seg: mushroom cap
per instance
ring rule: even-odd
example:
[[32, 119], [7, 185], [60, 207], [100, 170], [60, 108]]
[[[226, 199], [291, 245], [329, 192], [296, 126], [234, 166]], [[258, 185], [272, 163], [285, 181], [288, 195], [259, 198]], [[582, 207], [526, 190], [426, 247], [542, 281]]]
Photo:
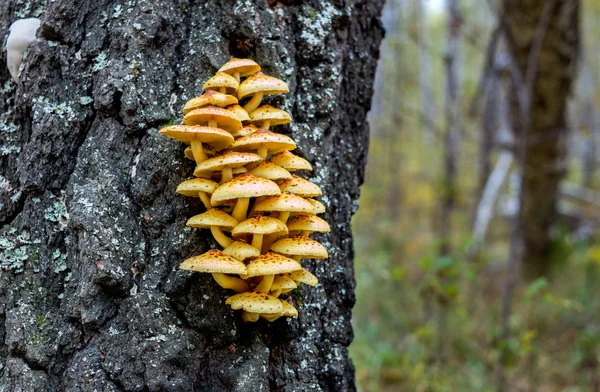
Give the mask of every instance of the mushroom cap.
[[231, 134], [236, 138], [240, 138], [251, 134], [255, 132], [259, 131], [260, 128], [252, 124], [250, 124], [243, 127], [239, 130]]
[[230, 74], [239, 73], [241, 77], [243, 77], [254, 74], [259, 71], [260, 71], [261, 67], [257, 63], [250, 59], [246, 59], [232, 58], [217, 71], [222, 72]]
[[191, 125], [172, 125], [161, 129], [158, 133], [188, 144], [193, 140], [197, 140], [210, 145], [219, 150], [229, 147], [233, 142], [233, 138], [230, 133], [222, 129], [211, 127]]
[[214, 171], [221, 170], [228, 167], [233, 168], [241, 167], [247, 164], [261, 161], [262, 159], [259, 155], [252, 153], [246, 153], [227, 151], [227, 152], [217, 155], [202, 162], [196, 166], [194, 173], [198, 172], [199, 173], [207, 171]]
[[287, 275], [279, 275], [275, 276], [274, 280], [270, 289], [271, 291], [275, 291], [281, 289], [295, 289], [297, 286], [296, 282], [290, 277]]
[[309, 231], [325, 233], [330, 231], [330, 226], [326, 221], [319, 217], [315, 215], [300, 215], [292, 217], [287, 223], [288, 229], [290, 231], [302, 230], [301, 231], [307, 230]]
[[271, 157], [270, 161], [275, 164], [280, 166], [289, 171], [292, 172], [299, 170], [312, 170], [312, 166], [308, 161], [303, 158], [297, 156], [288, 151], [283, 151]]
[[187, 101], [182, 111], [185, 114], [195, 109], [207, 106], [212, 105], [220, 107], [224, 107], [237, 104], [238, 102], [237, 98], [234, 95], [224, 94], [213, 90], [209, 90], [201, 96], [193, 98]]
[[187, 259], [180, 264], [179, 269], [188, 270], [198, 272], [214, 273], [237, 274], [243, 275], [247, 272], [246, 267], [242, 262], [224, 254], [224, 253], [219, 250], [213, 249], [201, 255], [192, 257]]
[[287, 112], [269, 105], [263, 105], [258, 108], [250, 113], [250, 118], [253, 123], [260, 123], [266, 120], [270, 120], [272, 126], [277, 125], [290, 123], [292, 120], [291, 116]]
[[176, 192], [180, 194], [185, 196], [198, 197], [200, 192], [213, 193], [218, 185], [216, 182], [209, 179], [203, 178], [196, 178], [188, 180], [181, 183], [177, 186]]
[[271, 246], [270, 250], [279, 253], [290, 256], [300, 256], [315, 259], [324, 259], [328, 257], [328, 253], [325, 247], [318, 242], [305, 236], [297, 236], [295, 237], [284, 238], [277, 241]]
[[291, 174], [283, 168], [270, 162], [263, 162], [258, 166], [249, 172], [253, 175], [271, 180], [275, 180], [291, 178]]
[[260, 256], [260, 251], [256, 248], [245, 242], [237, 240], [233, 242], [227, 247], [223, 251], [223, 253], [238, 260], [243, 261], [248, 258], [252, 258]]
[[272, 252], [268, 252], [252, 260], [246, 265], [247, 273], [247, 277], [282, 274], [300, 270], [302, 267], [298, 261]]
[[276, 233], [287, 234], [288, 232], [287, 227], [281, 220], [265, 216], [256, 216], [239, 223], [232, 231], [232, 236], [238, 236], [244, 234], [272, 234]]
[[282, 94], [290, 92], [287, 84], [281, 80], [264, 74], [259, 72], [250, 76], [241, 83], [239, 85], [237, 93], [239, 99], [241, 99], [255, 94], [261, 91], [264, 95], [277, 94]]
[[222, 72], [218, 72], [205, 83], [202, 90], [218, 90], [223, 87], [225, 87], [228, 94], [235, 94], [239, 87], [239, 83], [236, 78], [227, 73]]
[[213, 193], [211, 197], [211, 205], [217, 205], [222, 204], [227, 201], [234, 199], [255, 197], [271, 195], [276, 195], [280, 193], [279, 187], [272, 181], [251, 175], [251, 174], [246, 173], [235, 177], [231, 180], [219, 186]]
[[231, 147], [232, 150], [239, 151], [252, 151], [257, 150], [262, 147], [267, 147], [268, 154], [272, 154], [283, 151], [292, 150], [296, 148], [295, 142], [289, 137], [285, 135], [272, 132], [265, 129], [260, 129], [260, 130], [238, 139], [234, 143]]
[[253, 210], [258, 212], [263, 211], [275, 211], [298, 212], [302, 212], [312, 214], [314, 211], [312, 204], [301, 197], [290, 193], [281, 193], [280, 195], [270, 196], [259, 201], [254, 205]]
[[310, 198], [306, 199], [308, 201], [313, 205], [314, 210], [314, 214], [319, 214], [324, 213], [326, 212], [326, 208], [324, 204], [317, 200]]
[[287, 275], [294, 280], [294, 281], [306, 284], [310, 286], [315, 286], [318, 284], [318, 280], [316, 276], [314, 275], [309, 271], [304, 268], [301, 269], [290, 273]]
[[[236, 104], [227, 107], [226, 109], [235, 114], [236, 116], [241, 122], [250, 121], [250, 117], [246, 111], [240, 105]], [[238, 132], [240, 131], [235, 131]]]
[[232, 310], [237, 310], [242, 309], [248, 312], [259, 313], [279, 313], [283, 311], [283, 306], [279, 299], [264, 293], [257, 291], [250, 292], [246, 292], [234, 295], [226, 299], [226, 304], [231, 306]]
[[279, 184], [280, 188], [282, 192], [287, 192], [295, 194], [299, 196], [306, 197], [312, 197], [321, 196], [322, 192], [320, 188], [315, 184], [299, 176], [293, 175], [292, 178], [285, 180]]
[[184, 124], [191, 125], [204, 125], [210, 121], [216, 121], [218, 128], [224, 129], [230, 133], [238, 131], [242, 127], [242, 123], [234, 113], [226, 109], [211, 105], [196, 109], [193, 110], [184, 116], [183, 120]]
[[212, 208], [201, 214], [196, 215], [188, 219], [186, 225], [191, 227], [200, 228], [209, 228], [212, 226], [217, 226], [223, 229], [227, 230], [231, 230], [238, 225], [238, 221], [234, 218], [226, 213], [216, 208]]
[[282, 304], [283, 308], [282, 312], [282, 316], [293, 317], [297, 317], [298, 313], [297, 309], [286, 301], [281, 299], [279, 299]]

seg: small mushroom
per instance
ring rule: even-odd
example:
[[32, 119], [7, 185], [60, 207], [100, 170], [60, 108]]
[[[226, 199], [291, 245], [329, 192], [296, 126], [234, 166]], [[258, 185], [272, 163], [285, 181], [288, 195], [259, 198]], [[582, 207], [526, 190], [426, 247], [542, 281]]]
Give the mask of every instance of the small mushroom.
[[239, 107], [237, 98], [234, 96], [217, 92], [218, 91], [209, 90], [202, 95], [198, 97], [193, 98], [187, 101], [182, 111], [184, 115], [195, 109], [208, 106], [215, 106], [223, 108], [224, 107], [235, 106]]
[[320, 188], [315, 184], [305, 179], [295, 175], [293, 175], [292, 178], [285, 180], [279, 184], [280, 188], [282, 192], [288, 192], [305, 198], [321, 196], [322, 192]]
[[231, 147], [232, 150], [237, 151], [249, 151], [256, 152], [264, 159], [266, 159], [268, 155], [277, 153], [283, 151], [292, 150], [296, 148], [295, 142], [288, 136], [272, 132], [261, 128], [260, 130], [238, 139], [235, 142]]
[[278, 180], [292, 178], [292, 175], [288, 171], [281, 167], [270, 162], [263, 162], [255, 168], [250, 171], [250, 174], [260, 177], [275, 181]]
[[303, 258], [318, 259], [324, 259], [328, 258], [328, 253], [325, 247], [318, 242], [306, 236], [297, 236], [295, 237], [284, 238], [275, 242], [270, 248], [270, 250], [287, 256], [299, 261]]
[[279, 212], [278, 219], [285, 223], [286, 223], [291, 213], [305, 213], [312, 214], [314, 211], [312, 204], [302, 197], [289, 193], [281, 193], [280, 195], [270, 196], [259, 201], [253, 206], [253, 211], [260, 212]]
[[235, 104], [235, 105], [228, 106], [226, 109], [235, 114], [238, 119], [243, 123], [244, 122], [250, 121], [250, 117], [246, 111], [239, 105]]
[[223, 233], [223, 229], [230, 231], [236, 226], [238, 225], [238, 221], [226, 213], [216, 208], [212, 208], [202, 214], [196, 215], [189, 219], [185, 225], [196, 228], [209, 228], [215, 239], [221, 246], [226, 247], [231, 244], [232, 240]]
[[267, 130], [272, 126], [290, 123], [292, 120], [291, 116], [286, 112], [280, 109], [275, 108], [270, 105], [264, 105], [250, 113], [250, 119], [252, 123], [261, 126], [259, 127]]
[[330, 231], [330, 227], [328, 223], [324, 220], [315, 215], [299, 215], [292, 218], [287, 222], [287, 226], [290, 233], [300, 231], [303, 236], [308, 236], [314, 232], [326, 233]]
[[222, 252], [218, 250], [211, 250], [201, 255], [189, 258], [182, 262], [179, 268], [183, 270], [188, 270], [198, 272], [212, 273], [214, 279], [222, 288], [231, 289], [239, 293], [245, 292], [249, 289], [248, 285], [244, 280], [226, 275], [227, 274], [237, 274], [242, 275], [246, 274], [246, 266], [240, 261], [226, 255]]
[[235, 94], [239, 87], [239, 81], [232, 76], [226, 73], [222, 72], [218, 72], [205, 83], [203, 87], [204, 90], [214, 90], [224, 94]]
[[251, 134], [255, 132], [259, 131], [259, 128], [254, 125], [250, 124], [243, 127], [239, 130], [234, 133], [231, 135], [235, 137], [234, 138], [238, 139]]
[[245, 59], [233, 58], [222, 66], [217, 72], [223, 72], [231, 75], [239, 82], [241, 77], [245, 77], [257, 73], [262, 68], [257, 63], [250, 59]]
[[293, 172], [299, 170], [307, 170], [312, 171], [312, 167], [310, 163], [306, 160], [302, 158], [295, 155], [288, 151], [284, 151], [279, 153], [272, 156], [270, 161], [275, 164], [282, 167], [290, 172]]
[[254, 258], [260, 256], [260, 250], [251, 245], [239, 240], [233, 242], [223, 250], [223, 253], [238, 260], [243, 261], [249, 258]]
[[213, 128], [223, 129], [231, 134], [242, 128], [242, 124], [235, 114], [226, 109], [215, 106], [206, 106], [201, 108], [195, 109], [186, 114], [183, 119], [184, 124], [189, 125], [204, 125]]
[[190, 143], [195, 161], [198, 164], [208, 158], [203, 148], [203, 143], [209, 144], [215, 149], [220, 150], [229, 147], [233, 142], [233, 138], [230, 133], [218, 128], [201, 126], [179, 125], [172, 125], [161, 129], [159, 133], [166, 136], [185, 143]]
[[258, 316], [254, 316], [253, 314], [277, 314], [283, 312], [283, 305], [280, 300], [267, 294], [255, 290], [250, 292], [245, 292], [231, 296], [226, 300], [226, 304], [231, 306], [233, 310], [243, 309], [242, 318], [248, 322], [254, 322], [258, 320]]
[[221, 185], [214, 191], [211, 197], [211, 204], [215, 206], [223, 204], [228, 201], [237, 199], [232, 215], [236, 220], [241, 221], [245, 220], [250, 198], [255, 197], [272, 195], [276, 195], [280, 193], [279, 187], [272, 181], [258, 177], [247, 173], [234, 177], [232, 180]]
[[284, 223], [277, 219], [264, 216], [257, 216], [239, 223], [232, 231], [232, 236], [237, 237], [246, 234], [253, 234], [252, 245], [254, 247], [260, 251], [262, 247], [263, 236], [269, 234], [287, 234], [288, 232], [286, 225]]
[[314, 214], [318, 215], [326, 212], [326, 209], [324, 204], [317, 200], [310, 198], [305, 199], [310, 202], [313, 206], [314, 210]]
[[266, 75], [261, 72], [259, 72], [250, 76], [242, 82], [240, 84], [237, 92], [238, 96], [238, 99], [241, 99], [252, 96], [252, 99], [244, 105], [244, 108], [249, 114], [259, 107], [264, 95], [279, 94], [289, 93], [289, 88], [287, 84], [279, 79]]
[[203, 178], [196, 178], [189, 180], [185, 181], [179, 184], [176, 190], [176, 192], [185, 196], [199, 197], [207, 209], [211, 209], [210, 198], [208, 195], [212, 194], [218, 185], [215, 181]]
[[284, 274], [276, 275], [271, 286], [270, 290], [270, 295], [277, 297], [284, 292], [288, 292], [296, 288], [297, 286], [296, 282], [292, 278]]
[[315, 275], [314, 275], [309, 271], [304, 268], [301, 269], [290, 273], [289, 272], [288, 276], [298, 283], [303, 283], [310, 286], [315, 286], [318, 284], [318, 280]]
[[233, 177], [233, 169], [242, 167], [250, 163], [259, 162], [263, 159], [255, 153], [246, 153], [227, 151], [227, 152], [217, 155], [202, 162], [196, 166], [194, 173], [195, 176], [200, 176], [204, 172], [208, 172], [221, 171], [221, 184], [230, 181]]
[[277, 274], [283, 274], [299, 270], [303, 267], [295, 260], [272, 252], [268, 252], [252, 260], [246, 265], [247, 271], [246, 277], [264, 276], [262, 280], [256, 288], [259, 292], [267, 293], [269, 292], [275, 276]]
[[279, 299], [283, 305], [283, 309], [281, 313], [278, 313], [274, 314], [264, 313], [260, 314], [260, 317], [262, 317], [267, 320], [267, 321], [272, 322], [283, 316], [292, 317], [296, 317], [298, 316], [298, 312], [296, 308], [287, 302], [281, 299]]

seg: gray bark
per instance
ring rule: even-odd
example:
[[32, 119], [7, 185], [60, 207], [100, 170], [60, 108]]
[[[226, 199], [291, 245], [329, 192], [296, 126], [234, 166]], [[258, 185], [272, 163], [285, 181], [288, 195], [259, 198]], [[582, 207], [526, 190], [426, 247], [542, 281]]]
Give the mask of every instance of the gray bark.
[[[28, 49], [18, 86], [11, 82], [6, 67], [0, 67], [0, 143], [0, 250], [2, 269], [0, 273], [0, 390], [21, 391], [349, 391], [354, 390], [354, 370], [346, 349], [352, 340], [351, 309], [355, 301], [350, 220], [357, 207], [359, 187], [363, 178], [368, 139], [366, 119], [382, 31], [378, 17], [383, 1], [337, 0], [299, 2], [151, 0], [87, 0], [37, 1], [8, 0], [0, 3], [0, 36], [5, 36], [11, 20], [41, 14], [40, 39]], [[270, 74], [289, 81], [291, 94], [273, 101], [292, 113], [295, 121], [288, 132], [299, 144], [299, 153], [311, 161], [315, 169], [312, 180], [322, 187], [332, 233], [318, 238], [329, 248], [330, 260], [305, 264], [320, 278], [320, 286], [303, 290], [289, 299], [299, 307], [300, 318], [246, 324], [223, 303], [229, 293], [217, 286], [208, 275], [179, 271], [178, 264], [187, 257], [205, 252], [213, 244], [208, 232], [185, 229], [186, 219], [202, 210], [200, 202], [174, 194], [175, 185], [192, 176], [193, 163], [183, 158], [183, 145], [158, 135], [158, 129], [178, 116], [184, 101], [199, 94], [204, 81], [232, 56], [253, 58]]]

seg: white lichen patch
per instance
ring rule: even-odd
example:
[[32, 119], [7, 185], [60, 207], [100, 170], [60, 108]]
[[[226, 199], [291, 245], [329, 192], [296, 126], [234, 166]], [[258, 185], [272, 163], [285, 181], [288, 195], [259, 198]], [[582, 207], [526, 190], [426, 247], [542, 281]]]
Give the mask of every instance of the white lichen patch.
[[48, 114], [64, 120], [66, 125], [76, 118], [76, 111], [72, 108], [73, 102], [61, 102], [59, 103], [51, 102], [48, 98], [41, 96], [32, 99], [33, 107], [33, 114], [34, 122], [41, 122], [43, 114]]
[[26, 230], [21, 231], [21, 233], [17, 234], [17, 228], [12, 228], [0, 237], [0, 268], [5, 271], [12, 271], [16, 273], [19, 273], [23, 271], [25, 262], [29, 260], [32, 249], [34, 243], [31, 239], [30, 233]]
[[334, 17], [339, 16], [341, 13], [334, 6], [329, 3], [324, 3], [323, 7], [318, 10], [309, 6], [303, 7], [302, 12], [298, 18], [299, 20], [305, 27], [299, 37], [309, 45], [314, 46], [323, 45], [325, 37], [331, 32]]

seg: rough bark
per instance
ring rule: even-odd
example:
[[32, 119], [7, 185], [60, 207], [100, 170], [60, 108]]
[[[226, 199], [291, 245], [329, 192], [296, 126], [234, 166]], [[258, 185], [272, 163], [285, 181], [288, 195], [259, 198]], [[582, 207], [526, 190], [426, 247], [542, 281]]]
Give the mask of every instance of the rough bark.
[[[378, 17], [383, 1], [339, 0], [297, 2], [152, 0], [64, 0], [55, 2], [12, 0], [0, 2], [0, 36], [4, 36], [12, 20], [41, 13], [40, 39], [28, 49], [19, 86], [10, 81], [6, 68], [1, 66], [0, 247], [3, 270], [0, 274], [1, 390], [22, 391], [62, 390], [67, 391], [354, 391], [354, 370], [346, 350], [352, 339], [351, 310], [354, 303], [353, 255], [350, 219], [357, 206], [359, 187], [363, 178], [368, 139], [366, 119], [382, 31]], [[320, 279], [320, 286], [303, 290], [290, 300], [299, 306], [300, 318], [246, 324], [223, 303], [229, 293], [217, 286], [210, 276], [181, 271], [176, 268], [184, 258], [202, 253], [213, 245], [209, 233], [185, 228], [185, 219], [203, 210], [199, 202], [174, 194], [175, 185], [192, 175], [193, 163], [183, 158], [183, 145], [158, 135], [158, 128], [178, 117], [184, 101], [200, 93], [204, 81], [231, 56], [250, 56], [262, 65], [265, 72], [289, 81], [291, 93], [274, 101], [292, 113], [295, 121], [288, 131], [315, 168], [313, 181], [322, 187], [332, 233], [320, 238], [330, 251], [329, 261], [306, 264]]]
[[[539, 55], [533, 56], [537, 61], [533, 70], [535, 75], [529, 97], [529, 103], [524, 118], [518, 96], [525, 86], [516, 86], [511, 93], [513, 122], [517, 144], [526, 143], [524, 161], [520, 162], [523, 168], [522, 192], [519, 221], [523, 238], [523, 268], [526, 276], [538, 276], [548, 272], [551, 241], [551, 226], [555, 220], [557, 208], [558, 185], [565, 172], [565, 137], [567, 130], [567, 100], [573, 84], [579, 44], [579, 0], [557, 0], [552, 8], [547, 26], [539, 26], [542, 14], [547, 2], [543, 0], [505, 0], [504, 13], [507, 34], [516, 64], [525, 80], [528, 72], [528, 62], [538, 43], [536, 38], [542, 38]], [[543, 36], [537, 36], [538, 26], [545, 30]], [[527, 124], [523, 124], [525, 117]]]

